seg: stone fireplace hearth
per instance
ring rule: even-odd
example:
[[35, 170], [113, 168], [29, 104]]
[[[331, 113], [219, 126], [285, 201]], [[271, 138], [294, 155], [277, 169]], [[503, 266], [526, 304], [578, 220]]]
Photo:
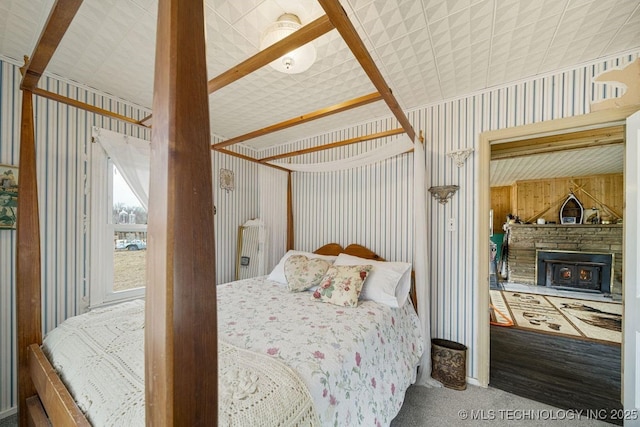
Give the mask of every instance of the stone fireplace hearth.
[[[610, 225], [512, 224], [509, 228], [508, 255], [508, 282], [524, 284], [555, 287], [561, 289], [590, 290], [594, 292], [622, 294], [622, 242], [623, 226], [619, 224]], [[537, 255], [541, 253], [551, 253], [552, 256], [543, 255], [542, 266]], [[606, 257], [593, 258], [586, 255], [605, 255], [610, 257], [610, 262]], [[576, 252], [584, 255], [576, 257]], [[561, 253], [570, 254], [557, 256]]]

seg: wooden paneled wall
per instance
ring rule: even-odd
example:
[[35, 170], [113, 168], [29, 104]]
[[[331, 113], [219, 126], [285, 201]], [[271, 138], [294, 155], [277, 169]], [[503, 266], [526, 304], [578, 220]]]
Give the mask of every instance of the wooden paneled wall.
[[502, 186], [500, 187], [491, 187], [491, 208], [493, 211], [493, 229], [494, 233], [503, 233], [502, 226], [506, 220], [508, 214], [512, 213], [511, 198], [512, 186]]
[[[494, 230], [499, 230], [508, 212], [518, 216], [522, 221], [535, 222], [537, 218], [544, 218], [546, 222], [559, 222], [559, 209], [566, 198], [572, 190], [585, 209], [595, 208], [600, 209], [600, 217], [622, 218], [624, 198], [623, 174], [606, 174], [580, 177], [570, 177], [517, 181], [512, 187], [495, 187], [491, 189], [491, 204], [494, 211]], [[505, 206], [505, 202], [510, 200], [510, 205]], [[506, 208], [506, 213], [502, 214]]]

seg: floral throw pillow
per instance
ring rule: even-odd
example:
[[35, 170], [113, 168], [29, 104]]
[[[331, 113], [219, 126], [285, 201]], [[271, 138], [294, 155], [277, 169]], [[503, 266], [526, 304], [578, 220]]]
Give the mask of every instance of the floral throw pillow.
[[337, 305], [355, 307], [358, 305], [358, 299], [362, 289], [363, 284], [370, 270], [373, 268], [372, 265], [358, 265], [348, 266], [344, 265], [338, 266], [333, 265], [328, 270], [320, 282], [318, 288], [313, 294], [313, 299], [318, 301], [327, 302]]
[[292, 255], [285, 261], [284, 270], [288, 288], [292, 292], [298, 292], [306, 290], [312, 287], [317, 286], [329, 268], [331, 263], [323, 259], [309, 258], [303, 255]]

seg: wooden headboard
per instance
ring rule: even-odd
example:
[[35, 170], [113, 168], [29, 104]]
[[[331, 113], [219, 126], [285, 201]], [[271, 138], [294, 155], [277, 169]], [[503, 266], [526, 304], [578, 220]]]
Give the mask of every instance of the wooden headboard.
[[[341, 253], [345, 253], [349, 255], [356, 256], [361, 258], [379, 261], [387, 261], [369, 249], [359, 244], [351, 244], [344, 248], [340, 245], [336, 243], [329, 243], [315, 250], [314, 253], [321, 255], [331, 255], [336, 256]], [[410, 293], [410, 299], [417, 313], [417, 297], [415, 283], [415, 275], [413, 270], [412, 275]]]
[[349, 244], [346, 248], [342, 248], [340, 244], [334, 243], [330, 243], [321, 247], [314, 251], [314, 253], [322, 255], [331, 255], [336, 256], [341, 253], [345, 253], [349, 255], [356, 256], [362, 258], [375, 260], [380, 261], [386, 261], [375, 253], [367, 248], [363, 246], [356, 244]]

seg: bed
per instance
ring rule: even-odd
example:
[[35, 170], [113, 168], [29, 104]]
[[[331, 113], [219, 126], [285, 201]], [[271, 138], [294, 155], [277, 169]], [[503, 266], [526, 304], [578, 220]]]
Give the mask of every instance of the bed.
[[[400, 308], [369, 300], [361, 300], [355, 308], [314, 301], [312, 291], [292, 292], [282, 283], [263, 276], [233, 282], [218, 286], [219, 392], [219, 425], [388, 425], [401, 408], [406, 389], [415, 379], [417, 365], [423, 352], [420, 322], [409, 298]], [[68, 319], [46, 336], [42, 347], [32, 346], [33, 356], [39, 356], [48, 371], [55, 370], [73, 396], [78, 408], [92, 425], [144, 425], [144, 301], [137, 300], [99, 309]], [[381, 258], [359, 245], [349, 245], [344, 251], [337, 243], [321, 247], [317, 252], [334, 257], [340, 253], [357, 254], [380, 263]], [[37, 368], [33, 373], [35, 379], [43, 376]]]
[[[385, 102], [410, 140], [414, 141], [415, 133], [340, 4], [338, 0], [318, 0], [326, 15], [212, 80], [207, 81], [204, 53], [203, 9], [201, 3], [176, 0], [159, 0], [153, 110], [153, 127], [151, 147], [151, 184], [149, 197], [148, 256], [148, 283], [144, 313], [144, 411], [146, 425], [217, 425], [219, 421], [218, 364], [219, 343], [226, 339], [218, 312], [215, 263], [211, 263], [215, 250], [210, 149], [215, 150], [266, 166], [283, 170], [281, 166], [235, 153], [225, 148], [232, 140], [211, 146], [208, 94], [267, 64], [293, 48], [300, 46], [334, 28], [339, 32], [378, 91], [376, 98]], [[90, 425], [40, 348], [42, 341], [41, 311], [33, 308], [41, 306], [40, 247], [33, 97], [40, 96], [140, 126], [150, 127], [150, 118], [135, 120], [37, 87], [40, 78], [83, 0], [56, 0], [36, 47], [22, 69], [22, 118], [20, 151], [21, 185], [18, 203], [16, 297], [18, 365], [18, 404], [20, 425]], [[401, 403], [401, 399], [386, 406], [373, 420], [383, 423], [391, 419]], [[421, 330], [428, 332], [428, 298], [414, 299], [421, 314]], [[294, 248], [292, 202], [289, 190], [287, 247]], [[414, 372], [389, 391], [402, 396]], [[422, 336], [423, 356], [421, 366], [429, 366], [423, 354], [428, 352], [429, 337]], [[327, 149], [344, 142], [317, 146], [317, 150]], [[356, 138], [352, 143], [378, 137], [372, 135]], [[371, 386], [376, 389], [381, 380], [369, 380]], [[360, 105], [354, 101], [346, 103], [351, 109]], [[408, 362], [404, 365], [414, 370], [416, 364]], [[321, 419], [330, 419], [320, 409]], [[180, 176], [180, 189], [174, 179]], [[426, 267], [418, 262], [417, 271]], [[360, 414], [350, 414], [359, 420]]]

